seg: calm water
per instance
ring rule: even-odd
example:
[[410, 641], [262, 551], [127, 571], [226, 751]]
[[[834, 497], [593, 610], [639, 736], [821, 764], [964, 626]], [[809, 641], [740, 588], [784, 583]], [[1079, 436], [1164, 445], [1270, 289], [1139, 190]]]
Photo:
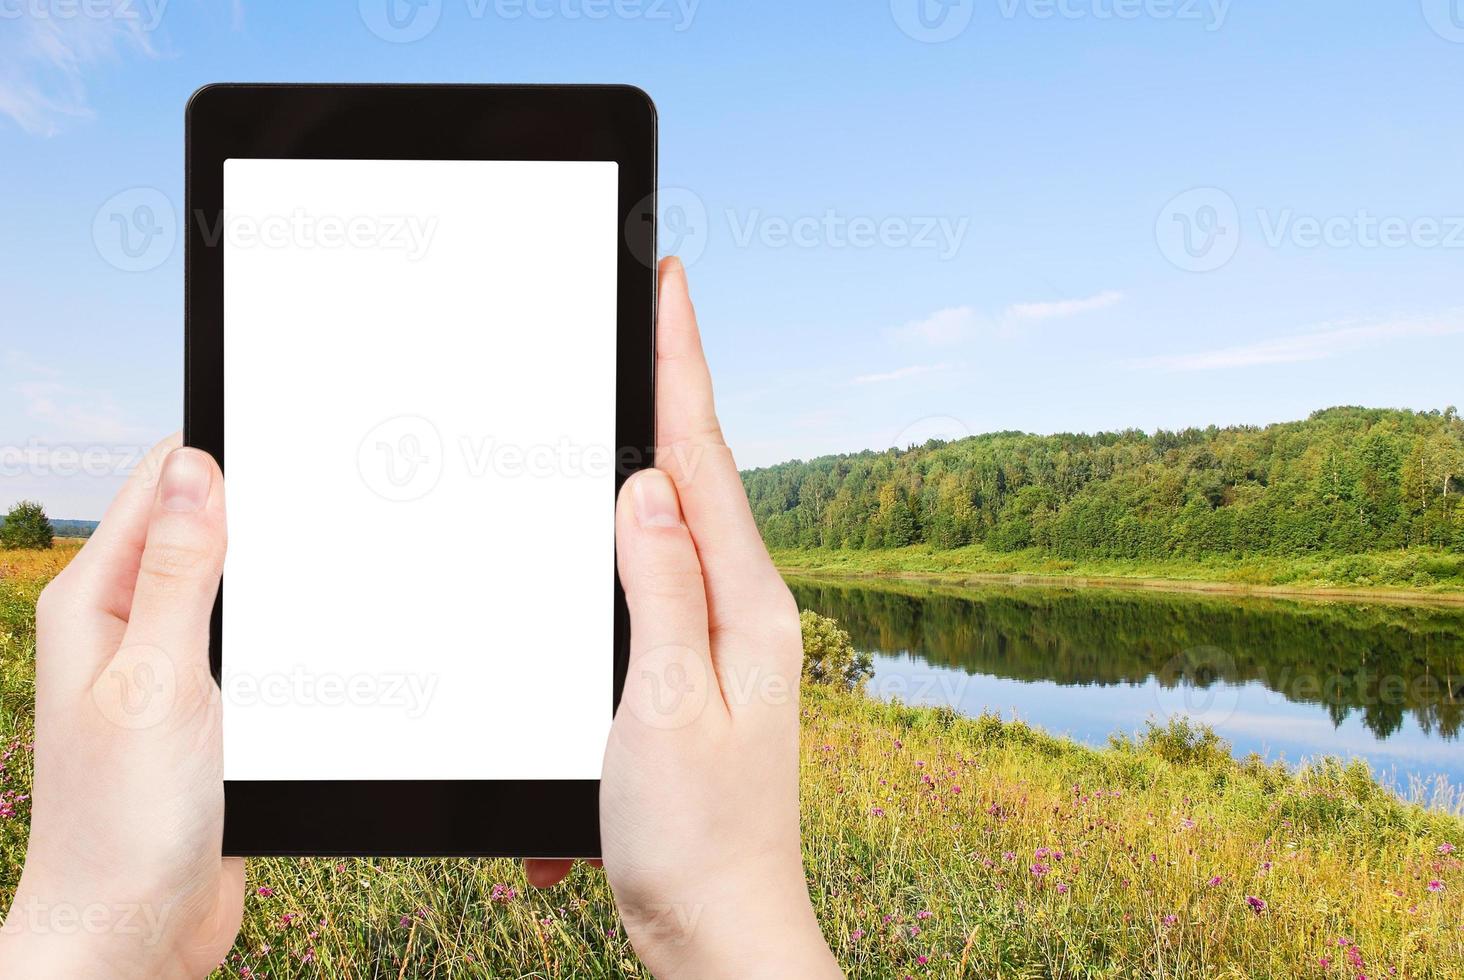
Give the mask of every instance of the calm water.
[[870, 693], [920, 704], [945, 704], [969, 716], [992, 710], [1092, 744], [1103, 744], [1110, 733], [1142, 729], [1145, 719], [1183, 714], [1213, 726], [1242, 755], [1253, 751], [1292, 763], [1324, 754], [1365, 758], [1380, 776], [1405, 786], [1410, 776], [1446, 775], [1456, 787], [1464, 782], [1464, 608], [1379, 605], [1036, 587], [948, 587], [791, 577], [788, 582], [801, 606], [840, 619], [857, 647], [875, 657]]

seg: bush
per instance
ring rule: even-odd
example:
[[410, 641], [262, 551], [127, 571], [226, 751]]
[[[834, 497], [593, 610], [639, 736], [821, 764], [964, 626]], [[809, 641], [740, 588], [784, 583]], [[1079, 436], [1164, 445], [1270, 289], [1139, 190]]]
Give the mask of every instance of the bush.
[[49, 549], [53, 546], [54, 534], [52, 526], [41, 505], [31, 501], [20, 501], [11, 509], [0, 528], [0, 546], [9, 549]]
[[800, 617], [804, 655], [803, 676], [812, 683], [837, 685], [850, 689], [862, 687], [864, 682], [873, 672], [872, 661], [868, 654], [860, 653], [855, 650], [849, 635], [835, 619], [822, 616], [810, 610], [803, 610]]
[[1192, 722], [1188, 717], [1171, 717], [1164, 726], [1151, 719], [1146, 720], [1145, 729], [1138, 737], [1136, 744], [1125, 745], [1122, 737], [1110, 738], [1110, 744], [1116, 748], [1134, 748], [1157, 756], [1173, 764], [1228, 769], [1234, 766], [1229, 743], [1222, 739], [1208, 726]]

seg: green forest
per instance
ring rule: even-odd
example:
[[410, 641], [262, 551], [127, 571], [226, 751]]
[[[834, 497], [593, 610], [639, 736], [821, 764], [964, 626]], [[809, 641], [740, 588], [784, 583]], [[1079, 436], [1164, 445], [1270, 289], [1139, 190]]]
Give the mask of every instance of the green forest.
[[770, 548], [887, 549], [918, 545], [944, 550], [979, 545], [997, 553], [1034, 550], [1068, 560], [1340, 555], [1420, 547], [1464, 554], [1464, 422], [1454, 408], [1429, 412], [1341, 407], [1316, 412], [1305, 420], [1264, 426], [1047, 435], [1001, 432], [913, 447], [818, 458], [745, 471], [742, 476], [760, 529]]

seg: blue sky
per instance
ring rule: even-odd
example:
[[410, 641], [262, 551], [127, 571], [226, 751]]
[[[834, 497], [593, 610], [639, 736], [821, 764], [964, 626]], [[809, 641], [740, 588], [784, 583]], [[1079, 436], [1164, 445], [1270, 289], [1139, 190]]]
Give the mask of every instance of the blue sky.
[[649, 91], [661, 109], [663, 213], [683, 235], [727, 433], [743, 466], [1003, 428], [1045, 432], [1286, 420], [1338, 403], [1437, 408], [1459, 402], [1464, 349], [1464, 0], [1406, 0], [1390, 4], [1241, 0], [873, 0], [857, 3], [733, 0], [423, 0], [388, 20], [385, 0], [312, 4], [234, 0], [0, 0], [0, 497], [39, 496], [55, 517], [97, 518], [119, 480], [106, 460], [179, 427], [182, 409], [182, 245], [130, 259], [120, 250], [110, 213], [150, 202], [161, 224], [182, 208], [182, 109], [190, 92], [209, 81], [632, 82]]

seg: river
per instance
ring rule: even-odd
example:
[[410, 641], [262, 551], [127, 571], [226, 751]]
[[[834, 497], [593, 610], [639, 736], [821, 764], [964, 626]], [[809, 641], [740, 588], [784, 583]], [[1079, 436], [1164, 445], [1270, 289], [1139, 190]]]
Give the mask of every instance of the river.
[[869, 693], [914, 704], [947, 705], [968, 716], [993, 711], [1087, 743], [1101, 746], [1111, 733], [1140, 731], [1147, 721], [1183, 715], [1211, 726], [1241, 757], [1252, 752], [1293, 764], [1324, 755], [1365, 759], [1380, 779], [1399, 788], [1442, 775], [1455, 787], [1464, 786], [1464, 608], [1421, 604], [1362, 603], [1047, 586], [935, 586], [899, 580], [839, 579], [789, 575], [788, 582], [800, 606], [838, 619], [875, 665]]

